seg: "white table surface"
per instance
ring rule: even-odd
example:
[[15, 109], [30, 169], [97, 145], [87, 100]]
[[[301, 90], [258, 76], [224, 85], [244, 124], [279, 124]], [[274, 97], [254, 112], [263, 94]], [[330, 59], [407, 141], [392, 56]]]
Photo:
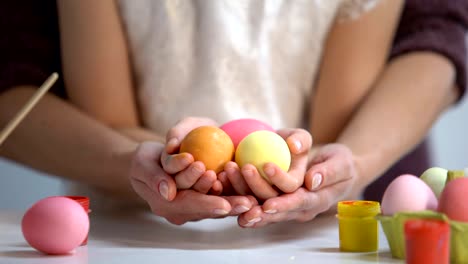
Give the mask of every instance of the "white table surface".
[[0, 263], [59, 263], [63, 264], [94, 263], [203, 263], [257, 263], [309, 263], [403, 263], [403, 261], [392, 258], [385, 238], [380, 228], [380, 252], [366, 253], [344, 253], [339, 251], [338, 223], [334, 216], [322, 216], [308, 223], [282, 223], [259, 229], [243, 229], [237, 226], [235, 218], [208, 220], [186, 224], [182, 226], [171, 225], [163, 220], [146, 213], [118, 213], [103, 215], [90, 214], [91, 226], [88, 245], [79, 247], [74, 254], [62, 256], [51, 256], [42, 254], [36, 251], [27, 244], [22, 235], [20, 223], [23, 212], [0, 211]]

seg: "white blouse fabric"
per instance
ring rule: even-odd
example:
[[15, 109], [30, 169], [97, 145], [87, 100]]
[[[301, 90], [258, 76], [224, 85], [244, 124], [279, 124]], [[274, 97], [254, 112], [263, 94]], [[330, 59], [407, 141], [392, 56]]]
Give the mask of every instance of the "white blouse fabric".
[[181, 118], [188, 116], [202, 116], [212, 118], [221, 124], [229, 120], [248, 117], [263, 120], [275, 128], [292, 127], [305, 127], [310, 98], [327, 33], [334, 20], [344, 21], [355, 18], [373, 6], [379, 0], [118, 0], [118, 6], [126, 33], [135, 75], [138, 102], [145, 126], [162, 135]]

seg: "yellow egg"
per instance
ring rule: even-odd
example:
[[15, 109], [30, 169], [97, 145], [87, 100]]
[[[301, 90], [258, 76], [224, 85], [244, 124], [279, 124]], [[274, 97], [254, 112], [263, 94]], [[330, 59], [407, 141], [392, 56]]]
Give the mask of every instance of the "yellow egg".
[[223, 170], [225, 163], [232, 160], [234, 153], [234, 146], [230, 137], [220, 128], [213, 126], [201, 126], [193, 130], [181, 141], [180, 152], [187, 152], [193, 155], [195, 160], [203, 162], [207, 170], [213, 170], [217, 173]]
[[291, 163], [291, 155], [287, 144], [285, 140], [275, 132], [264, 130], [254, 132], [245, 137], [239, 144], [236, 150], [235, 157], [236, 163], [241, 167], [246, 164], [250, 164], [254, 165], [262, 176], [271, 184], [270, 181], [263, 171], [263, 167], [266, 163], [271, 162], [277, 164], [283, 171], [288, 171]]

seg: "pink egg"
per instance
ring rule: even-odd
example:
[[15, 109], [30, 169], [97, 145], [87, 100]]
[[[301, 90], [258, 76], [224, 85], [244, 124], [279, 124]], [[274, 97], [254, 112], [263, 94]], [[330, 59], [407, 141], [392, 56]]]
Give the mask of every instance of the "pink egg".
[[449, 181], [443, 190], [439, 199], [439, 206], [438, 211], [444, 213], [450, 219], [455, 221], [468, 222], [468, 178], [464, 177], [463, 178], [459, 178]]
[[410, 212], [426, 210], [436, 210], [438, 205], [437, 199], [434, 193], [426, 183], [418, 177], [410, 174], [404, 174], [394, 179], [389, 185], [385, 191], [382, 200], [381, 206], [383, 215], [392, 215], [399, 212]]
[[22, 220], [22, 232], [27, 242], [34, 248], [47, 254], [65, 254], [69, 253], [81, 244], [87, 236], [89, 229], [89, 219], [88, 214], [79, 203], [69, 198], [56, 196], [45, 198], [37, 202], [30, 208], [25, 213]]
[[231, 138], [234, 144], [235, 149], [240, 142], [240, 141], [248, 135], [253, 132], [261, 130], [266, 130], [274, 132], [274, 129], [269, 125], [261, 121], [255, 119], [247, 118], [239, 119], [230, 121], [219, 127], [226, 132]]

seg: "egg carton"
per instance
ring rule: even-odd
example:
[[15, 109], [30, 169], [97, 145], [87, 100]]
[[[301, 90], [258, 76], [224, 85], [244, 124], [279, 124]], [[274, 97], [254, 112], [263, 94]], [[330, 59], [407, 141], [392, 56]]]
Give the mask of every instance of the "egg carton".
[[468, 263], [468, 223], [460, 222], [449, 220], [445, 214], [427, 210], [425, 211], [396, 213], [392, 216], [379, 215], [376, 217], [381, 225], [389, 245], [393, 258], [405, 259], [405, 247], [404, 224], [407, 220], [414, 219], [435, 219], [449, 222], [450, 226], [450, 259], [452, 263]]

